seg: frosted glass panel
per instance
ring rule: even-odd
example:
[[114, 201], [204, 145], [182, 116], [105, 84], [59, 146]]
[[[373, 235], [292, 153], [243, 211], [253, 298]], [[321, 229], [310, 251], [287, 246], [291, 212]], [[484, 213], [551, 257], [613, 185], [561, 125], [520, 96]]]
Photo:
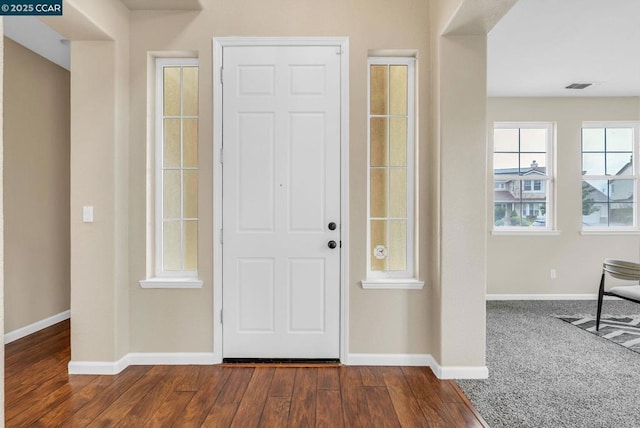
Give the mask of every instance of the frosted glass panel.
[[198, 166], [198, 90], [199, 78], [197, 65], [162, 67], [163, 96], [158, 101], [162, 103], [162, 145], [160, 149], [162, 157], [160, 168], [156, 173], [161, 177], [161, 196], [162, 212], [157, 214], [162, 236], [157, 239], [157, 250], [162, 260], [157, 267], [157, 271], [180, 271], [184, 270], [195, 271], [197, 267]]
[[371, 118], [370, 141], [370, 162], [371, 166], [388, 166], [387, 126], [388, 118]]
[[387, 168], [371, 168], [371, 180], [370, 189], [371, 193], [370, 198], [371, 203], [370, 210], [370, 217], [387, 217]]
[[494, 152], [519, 152], [519, 129], [494, 129]]
[[180, 115], [180, 67], [164, 67], [164, 116], [175, 116]]
[[391, 220], [389, 223], [389, 252], [388, 254], [389, 262], [388, 270], [393, 271], [401, 271], [406, 270], [406, 253], [407, 241], [406, 220]]
[[394, 65], [389, 67], [390, 82], [389, 101], [389, 106], [390, 114], [395, 115], [407, 115], [407, 66], [403, 65]]
[[163, 154], [163, 167], [180, 167], [180, 161], [180, 119], [164, 119], [164, 131]]
[[170, 221], [163, 223], [163, 267], [165, 271], [181, 270], [181, 221]]
[[184, 270], [193, 271], [197, 270], [197, 248], [198, 244], [197, 239], [197, 233], [198, 229], [197, 225], [197, 221], [184, 221]]
[[182, 115], [187, 116], [193, 116], [198, 115], [198, 67], [183, 67], [183, 106]]
[[604, 138], [604, 128], [586, 128], [582, 130], [582, 151], [605, 151]]
[[195, 170], [184, 170], [183, 173], [184, 186], [183, 215], [184, 218], [197, 218], [197, 207], [198, 185], [198, 172]]
[[181, 185], [180, 170], [168, 170], [163, 172], [164, 177], [163, 186], [163, 219], [175, 219], [181, 217], [181, 211], [180, 207], [181, 203]]
[[371, 253], [371, 271], [381, 271], [386, 270], [387, 264], [387, 231], [386, 233], [387, 222], [383, 220], [372, 220], [370, 225], [371, 229], [370, 231]]
[[389, 164], [392, 166], [407, 166], [407, 122], [406, 118], [390, 118], [390, 153], [389, 155], [390, 159]]
[[389, 216], [393, 218], [402, 218], [407, 217], [407, 176], [406, 169], [402, 168], [389, 169], [389, 191], [390, 193]]
[[198, 159], [198, 119], [183, 119], [183, 167], [197, 167]]
[[372, 65], [370, 71], [370, 111], [372, 115], [382, 115], [387, 114], [387, 109], [388, 79], [387, 66], [383, 65]]

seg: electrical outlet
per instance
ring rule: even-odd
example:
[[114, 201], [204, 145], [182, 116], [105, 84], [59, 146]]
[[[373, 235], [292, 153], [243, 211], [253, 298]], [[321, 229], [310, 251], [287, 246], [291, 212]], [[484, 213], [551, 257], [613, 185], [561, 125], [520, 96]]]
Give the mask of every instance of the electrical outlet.
[[551, 269], [550, 272], [550, 278], [552, 279], [556, 279], [557, 276], [556, 269]]

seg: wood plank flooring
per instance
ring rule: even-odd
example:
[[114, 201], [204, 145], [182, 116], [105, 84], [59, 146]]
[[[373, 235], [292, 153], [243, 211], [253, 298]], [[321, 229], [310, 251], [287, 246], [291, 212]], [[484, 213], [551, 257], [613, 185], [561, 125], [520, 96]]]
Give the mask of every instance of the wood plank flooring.
[[67, 366], [70, 356], [69, 321], [66, 321], [7, 345], [5, 349], [5, 414], [7, 427], [279, 427], [478, 427], [487, 426], [454, 382], [438, 380], [428, 367], [363, 367], [349, 366], [308, 368], [268, 366], [264, 367], [194, 366], [132, 366], [115, 376], [67, 375]]

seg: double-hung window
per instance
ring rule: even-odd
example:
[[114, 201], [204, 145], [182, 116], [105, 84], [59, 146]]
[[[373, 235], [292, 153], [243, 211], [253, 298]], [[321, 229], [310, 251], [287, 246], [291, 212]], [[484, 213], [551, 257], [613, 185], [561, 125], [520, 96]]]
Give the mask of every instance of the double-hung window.
[[367, 279], [362, 282], [364, 288], [421, 288], [423, 284], [416, 280], [415, 243], [415, 165], [416, 161], [415, 108], [415, 58], [384, 57], [371, 57], [368, 62], [368, 143], [367, 265]]
[[553, 156], [554, 127], [552, 123], [495, 123], [493, 133], [493, 172], [494, 188], [493, 201], [494, 205], [493, 216], [494, 231], [505, 230], [552, 230], [554, 225], [553, 210], [552, 204], [554, 191]]
[[637, 228], [637, 195], [638, 179], [637, 166], [634, 160], [638, 145], [638, 123], [617, 123], [583, 123], [582, 130], [582, 230], [628, 230]]
[[198, 73], [198, 61], [194, 58], [157, 58], [156, 62], [155, 161], [155, 211], [154, 220], [155, 228], [153, 249], [154, 253], [154, 278], [141, 282], [142, 286], [153, 287], [196, 287], [202, 284], [197, 278], [198, 262]]

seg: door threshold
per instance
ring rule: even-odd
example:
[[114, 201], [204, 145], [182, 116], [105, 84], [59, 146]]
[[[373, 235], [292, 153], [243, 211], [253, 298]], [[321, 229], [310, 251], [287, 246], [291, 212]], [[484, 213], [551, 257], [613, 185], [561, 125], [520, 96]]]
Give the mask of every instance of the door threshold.
[[222, 365], [228, 367], [302, 367], [313, 367], [317, 368], [322, 367], [339, 367], [341, 364], [339, 359], [318, 359], [284, 358], [224, 358]]

